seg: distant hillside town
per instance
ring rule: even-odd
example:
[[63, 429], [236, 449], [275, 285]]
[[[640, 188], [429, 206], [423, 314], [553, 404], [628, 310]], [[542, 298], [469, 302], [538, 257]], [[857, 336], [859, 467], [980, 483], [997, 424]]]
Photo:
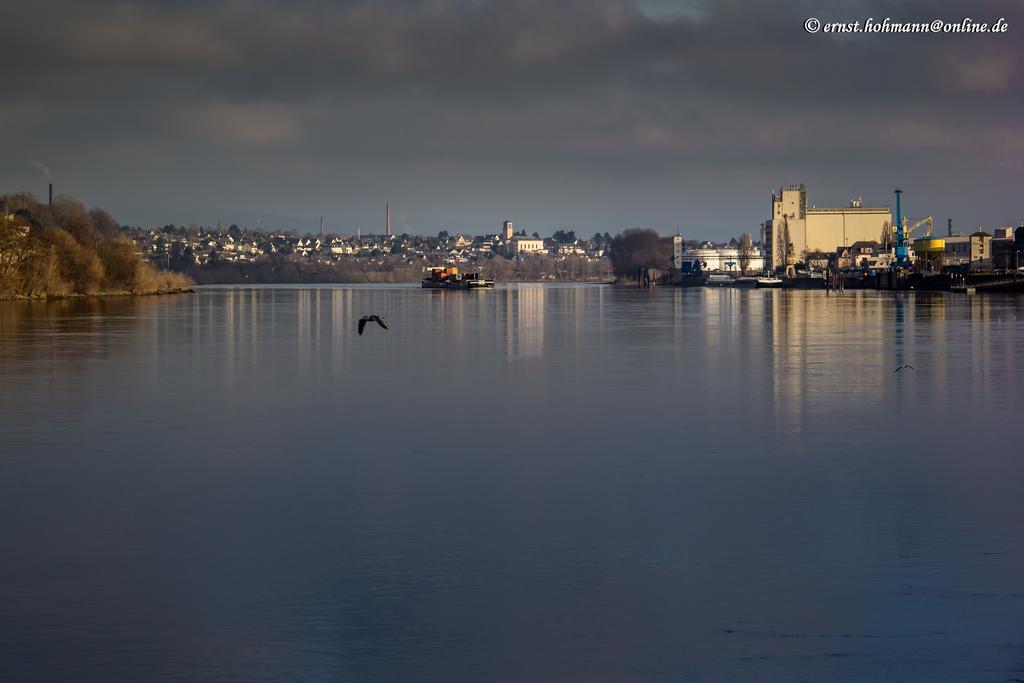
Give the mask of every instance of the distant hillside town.
[[385, 234], [343, 235], [323, 233], [302, 235], [295, 231], [251, 231], [232, 224], [227, 229], [168, 225], [161, 228], [129, 228], [129, 233], [143, 254], [153, 263], [169, 270], [187, 273], [198, 282], [357, 282], [361, 281], [406, 282], [419, 281], [425, 268], [435, 266], [455, 266], [465, 270], [482, 270], [496, 280], [607, 280], [613, 275], [606, 254], [613, 238], [608, 234], [595, 234], [591, 239], [579, 239], [573, 230], [557, 230], [550, 238], [515, 230], [512, 221], [505, 221], [500, 232], [475, 236], [441, 231], [435, 236], [391, 234], [389, 223]]

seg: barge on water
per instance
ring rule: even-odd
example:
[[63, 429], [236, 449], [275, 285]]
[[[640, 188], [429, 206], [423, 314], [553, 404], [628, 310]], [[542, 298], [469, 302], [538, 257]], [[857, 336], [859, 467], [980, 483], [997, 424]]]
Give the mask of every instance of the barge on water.
[[482, 289], [494, 287], [494, 281], [487, 278], [480, 272], [459, 273], [457, 267], [429, 267], [425, 269], [424, 276], [421, 282], [421, 287], [429, 289]]
[[742, 288], [754, 288], [757, 284], [757, 278], [753, 276], [747, 276], [743, 275], [734, 279], [732, 285], [733, 287]]
[[707, 277], [705, 281], [706, 286], [713, 287], [733, 286], [733, 280], [732, 276], [726, 273], [716, 272], [712, 272]]

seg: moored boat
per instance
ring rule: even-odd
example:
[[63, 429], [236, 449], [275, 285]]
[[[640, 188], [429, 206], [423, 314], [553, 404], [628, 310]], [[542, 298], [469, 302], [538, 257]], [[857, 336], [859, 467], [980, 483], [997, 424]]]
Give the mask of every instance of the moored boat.
[[782, 279], [774, 276], [764, 276], [756, 278], [756, 286], [759, 288], [781, 288], [783, 284]]

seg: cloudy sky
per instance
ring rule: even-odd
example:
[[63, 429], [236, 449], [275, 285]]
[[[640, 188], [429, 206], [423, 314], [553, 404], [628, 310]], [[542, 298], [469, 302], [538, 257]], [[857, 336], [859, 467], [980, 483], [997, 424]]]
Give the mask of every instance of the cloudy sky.
[[[31, 190], [44, 197], [46, 179], [33, 160], [50, 167], [57, 187], [132, 224], [237, 222], [315, 230], [322, 213], [330, 231], [382, 231], [385, 201], [391, 201], [397, 230], [494, 232], [503, 218], [543, 235], [563, 226], [585, 234], [642, 226], [693, 237], [721, 238], [756, 229], [768, 214], [771, 187], [805, 181], [813, 205], [835, 205], [863, 195], [866, 204], [890, 204], [894, 185], [902, 185], [908, 213], [970, 228], [1017, 223], [1024, 214], [1024, 0], [786, 2], [636, 0], [176, 0], [124, 3], [89, 0], [11, 1], [0, 5], [5, 45], [0, 67], [0, 191]], [[810, 35], [802, 28], [808, 16], [830, 21], [964, 19], [991, 22], [1004, 17], [1009, 29], [1002, 35]]]

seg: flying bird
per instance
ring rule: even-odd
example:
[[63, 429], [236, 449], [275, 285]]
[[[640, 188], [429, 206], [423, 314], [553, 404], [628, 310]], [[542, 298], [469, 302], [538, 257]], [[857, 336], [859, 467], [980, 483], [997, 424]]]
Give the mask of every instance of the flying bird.
[[375, 322], [387, 331], [388, 328], [379, 315], [368, 315], [359, 319], [358, 324], [358, 334], [362, 335], [365, 327], [368, 322]]
[[898, 367], [893, 371], [897, 373], [900, 371], [905, 368], [908, 368], [916, 371], [914, 367], [909, 364], [905, 364]]

